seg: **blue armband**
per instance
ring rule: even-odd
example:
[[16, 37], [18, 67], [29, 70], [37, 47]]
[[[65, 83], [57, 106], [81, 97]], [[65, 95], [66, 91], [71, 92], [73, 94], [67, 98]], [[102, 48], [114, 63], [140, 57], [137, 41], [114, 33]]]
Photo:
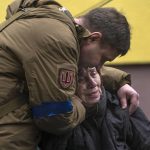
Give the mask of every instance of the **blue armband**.
[[38, 119], [44, 117], [53, 116], [65, 113], [70, 112], [74, 109], [73, 108], [71, 100], [66, 100], [68, 101], [60, 102], [45, 102], [40, 105], [39, 105], [32, 107], [32, 110], [33, 118]]

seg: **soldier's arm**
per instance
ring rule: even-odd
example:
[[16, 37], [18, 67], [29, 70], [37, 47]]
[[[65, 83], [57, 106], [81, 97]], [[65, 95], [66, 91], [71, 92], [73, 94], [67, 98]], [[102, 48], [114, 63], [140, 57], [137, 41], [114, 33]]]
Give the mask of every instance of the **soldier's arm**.
[[[37, 126], [41, 129], [54, 134], [61, 134], [65, 132], [69, 131], [84, 120], [85, 114], [85, 108], [80, 102], [79, 98], [75, 96], [76, 88], [76, 79], [78, 70], [77, 66], [79, 55], [79, 50], [77, 46], [77, 42], [73, 34], [67, 25], [56, 20], [46, 18], [39, 21], [38, 25], [32, 21], [32, 27], [31, 31], [35, 33], [33, 39], [36, 38], [36, 45], [33, 40], [33, 43], [34, 49], [26, 59], [23, 63], [26, 75], [29, 90], [30, 98], [30, 103], [32, 107], [32, 111], [34, 120]], [[42, 26], [43, 28], [39, 30], [38, 26]], [[56, 29], [60, 29], [57, 32]]]
[[129, 112], [132, 114], [137, 108], [138, 105], [139, 107], [139, 95], [130, 85], [131, 83], [130, 74], [127, 73], [117, 69], [110, 67], [103, 66], [101, 70], [103, 82], [104, 82], [104, 87], [109, 91], [113, 93], [113, 92], [117, 93], [118, 96], [120, 100], [121, 106], [122, 108], [126, 108], [128, 104], [130, 105], [129, 108]]
[[116, 93], [120, 87], [121, 87], [126, 84], [130, 84], [129, 85], [131, 84], [131, 79], [130, 74], [127, 73], [118, 69], [112, 67], [104, 66], [101, 69], [101, 73], [103, 82], [105, 89], [106, 89], [111, 92], [115, 92]]

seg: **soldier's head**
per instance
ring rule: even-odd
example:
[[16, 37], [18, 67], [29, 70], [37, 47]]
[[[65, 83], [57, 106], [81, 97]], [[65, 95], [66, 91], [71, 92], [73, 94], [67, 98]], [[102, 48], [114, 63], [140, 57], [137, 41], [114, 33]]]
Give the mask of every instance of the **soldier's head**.
[[81, 59], [82, 63], [88, 63], [93, 65], [94, 67], [98, 61], [100, 65], [103, 65], [106, 61], [110, 61], [114, 60], [117, 56], [121, 56], [125, 55], [128, 51], [130, 47], [130, 27], [127, 20], [125, 16], [113, 8], [97, 8], [92, 10], [83, 16], [79, 17], [76, 21], [81, 25], [88, 29], [91, 33], [89, 37], [83, 38], [83, 39], [81, 43]]

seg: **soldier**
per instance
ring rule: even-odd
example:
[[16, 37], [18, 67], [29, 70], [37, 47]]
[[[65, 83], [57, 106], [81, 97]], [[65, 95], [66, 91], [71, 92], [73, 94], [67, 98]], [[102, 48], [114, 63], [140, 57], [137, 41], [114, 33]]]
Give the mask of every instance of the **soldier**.
[[[32, 117], [37, 126], [42, 130], [55, 134], [62, 134], [72, 129], [84, 120], [86, 111], [79, 98], [75, 95], [76, 87], [76, 81], [78, 69], [77, 64], [78, 64], [80, 51], [79, 40], [82, 40], [81, 51], [86, 47], [88, 48], [88, 41], [84, 46], [84, 41], [93, 39], [93, 34], [76, 25], [73, 20], [64, 12], [60, 4], [54, 1], [40, 0], [15, 0], [8, 8], [7, 21], [1, 25], [0, 34], [0, 55], [1, 59], [0, 64], [0, 87], [1, 91], [0, 94], [1, 102], [0, 106], [1, 116], [0, 122], [1, 126], [0, 131], [0, 138], [2, 138], [0, 145], [3, 149], [14, 149], [31, 150], [35, 149], [38, 138], [38, 131], [33, 124]], [[121, 73], [116, 76], [120, 76], [119, 83], [130, 83], [126, 78], [127, 74]], [[98, 46], [100, 44], [97, 40], [90, 43], [89, 46]], [[91, 50], [94, 54], [100, 50], [99, 46], [95, 50], [91, 47]], [[95, 63], [99, 64], [100, 58]], [[93, 65], [91, 61], [86, 63]], [[135, 91], [133, 95], [138, 95]], [[122, 79], [122, 75], [124, 75], [124, 80]], [[130, 91], [127, 93], [131, 93], [131, 89]]]

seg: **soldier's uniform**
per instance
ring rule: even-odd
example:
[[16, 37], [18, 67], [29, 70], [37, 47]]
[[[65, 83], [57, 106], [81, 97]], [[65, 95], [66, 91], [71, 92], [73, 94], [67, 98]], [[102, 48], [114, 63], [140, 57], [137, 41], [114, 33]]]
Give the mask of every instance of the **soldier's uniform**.
[[[7, 17], [10, 18], [2, 25], [0, 35], [0, 114], [0, 124], [2, 128], [0, 130], [0, 139], [4, 136], [3, 143], [0, 141], [0, 147], [6, 146], [8, 142], [12, 147], [7, 149], [13, 149], [13, 145], [20, 147], [21, 150], [30, 150], [35, 146], [38, 133], [32, 122], [31, 114], [29, 106], [31, 107], [33, 119], [39, 128], [48, 132], [56, 134], [60, 134], [72, 129], [78, 124], [84, 120], [85, 116], [85, 110], [78, 97], [74, 96], [76, 87], [76, 75], [78, 70], [77, 67], [79, 56], [79, 45], [77, 33], [78, 33], [72, 19], [65, 14], [59, 4], [53, 1], [41, 0], [18, 0], [8, 7], [9, 12]], [[15, 138], [11, 135], [15, 132]], [[32, 145], [31, 148], [27, 148], [28, 145]], [[23, 138], [27, 143], [23, 142]]]

